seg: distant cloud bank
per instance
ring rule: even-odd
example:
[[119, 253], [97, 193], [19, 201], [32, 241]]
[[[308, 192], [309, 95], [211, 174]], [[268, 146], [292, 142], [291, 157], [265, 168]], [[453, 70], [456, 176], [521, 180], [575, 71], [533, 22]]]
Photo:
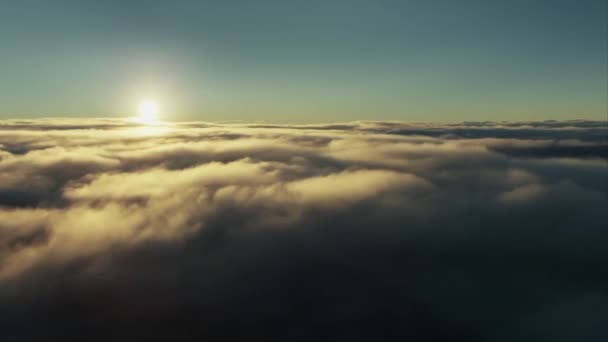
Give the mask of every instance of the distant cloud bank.
[[608, 124], [588, 121], [511, 123], [476, 122], [453, 124], [370, 122], [319, 125], [219, 124], [194, 122], [145, 127], [123, 120], [103, 119], [89, 120], [49, 119], [0, 121], [0, 339], [10, 341], [36, 341], [44, 338], [89, 341], [103, 340], [340, 341], [592, 341], [608, 339], [608, 277], [605, 270], [608, 266]]

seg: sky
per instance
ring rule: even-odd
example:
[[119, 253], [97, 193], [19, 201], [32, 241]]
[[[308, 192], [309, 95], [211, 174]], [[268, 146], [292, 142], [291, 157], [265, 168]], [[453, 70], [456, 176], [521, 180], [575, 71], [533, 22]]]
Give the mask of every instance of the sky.
[[0, 0], [0, 118], [81, 117], [132, 117], [141, 99], [152, 99], [160, 105], [162, 120], [309, 122], [365, 120], [429, 121], [582, 119], [605, 120], [608, 110], [607, 4], [602, 0], [481, 1], [477, 0], [449, 1], [426, 0], [224, 1], [140, 1]]

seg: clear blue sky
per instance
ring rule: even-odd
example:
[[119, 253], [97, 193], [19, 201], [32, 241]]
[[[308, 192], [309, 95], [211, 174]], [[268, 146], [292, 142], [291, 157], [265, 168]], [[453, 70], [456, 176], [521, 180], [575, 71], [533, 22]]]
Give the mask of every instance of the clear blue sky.
[[391, 120], [476, 120], [607, 119], [607, 6], [605, 0], [476, 0], [412, 0], [204, 1], [186, 0], [169, 1], [3, 0], [0, 5], [0, 118], [76, 116], [132, 116], [138, 100], [152, 98], [159, 102], [165, 119], [298, 121]]

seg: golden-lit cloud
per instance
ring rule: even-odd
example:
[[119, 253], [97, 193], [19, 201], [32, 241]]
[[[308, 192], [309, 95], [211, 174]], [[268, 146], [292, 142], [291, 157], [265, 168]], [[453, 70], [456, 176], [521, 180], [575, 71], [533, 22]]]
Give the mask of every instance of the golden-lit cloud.
[[[411, 325], [404, 336], [416, 336], [416, 326], [442, 326], [456, 336], [468, 336], [478, 319], [489, 316], [504, 323], [507, 329], [516, 329], [521, 313], [495, 295], [487, 304], [478, 294], [499, 292], [511, 298], [535, 319], [545, 320], [546, 307], [528, 307], [524, 296], [539, 295], [550, 305], [569, 305], [555, 300], [585, 301], [579, 294], [604, 288], [601, 281], [587, 274], [570, 275], [578, 269], [606, 263], [604, 226], [608, 204], [608, 145], [601, 137], [607, 130], [600, 124], [571, 122], [438, 125], [382, 122], [292, 126], [286, 125], [188, 123], [166, 124], [156, 131], [142, 131], [139, 124], [122, 120], [64, 120], [6, 121], [0, 124], [0, 299], [0, 316], [33, 323], [49, 322], [41, 332], [68, 337], [66, 322], [79, 322], [103, 331], [107, 324], [127, 324], [126, 336], [137, 337], [169, 333], [182, 338], [185, 330], [204, 323], [207, 330], [196, 331], [196, 337], [214, 337], [228, 320], [242, 328], [249, 324], [251, 308], [274, 325], [286, 311], [305, 301], [319, 322], [334, 321], [347, 314], [369, 323], [379, 306], [396, 312], [397, 319]], [[523, 279], [531, 292], [521, 293], [511, 286], [484, 282], [489, 272], [497, 279]], [[142, 319], [156, 324], [144, 328], [134, 323]], [[557, 260], [565, 265], [563, 272], [552, 267]], [[447, 289], [444, 283], [461, 288], [463, 292]], [[465, 309], [460, 298], [471, 295]], [[87, 333], [73, 332], [86, 340]], [[25, 334], [33, 339], [38, 332]]]

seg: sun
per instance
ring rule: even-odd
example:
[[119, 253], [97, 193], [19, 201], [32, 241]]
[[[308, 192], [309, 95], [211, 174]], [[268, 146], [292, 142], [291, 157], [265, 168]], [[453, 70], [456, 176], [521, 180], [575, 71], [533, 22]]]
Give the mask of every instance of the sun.
[[144, 100], [139, 104], [138, 109], [138, 116], [135, 118], [138, 122], [146, 124], [150, 124], [154, 123], [158, 121], [159, 106], [155, 101], [149, 100]]

